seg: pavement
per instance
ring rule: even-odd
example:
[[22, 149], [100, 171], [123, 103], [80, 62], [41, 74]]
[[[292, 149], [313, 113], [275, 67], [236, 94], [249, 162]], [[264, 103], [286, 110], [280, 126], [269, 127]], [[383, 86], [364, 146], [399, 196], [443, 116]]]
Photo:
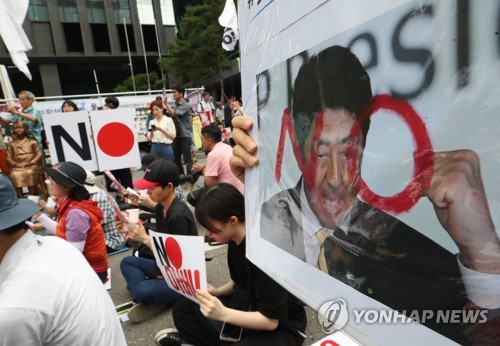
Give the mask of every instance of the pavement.
[[[141, 323], [133, 323], [129, 321], [122, 322], [122, 326], [127, 340], [127, 345], [139, 345], [143, 346], [156, 345], [155, 338], [156, 333], [161, 329], [174, 327], [172, 316], [172, 310], [170, 306], [168, 309], [156, 316], [148, 320]], [[205, 253], [207, 270], [207, 279], [209, 283], [216, 287], [226, 283], [229, 279], [229, 274], [226, 257], [227, 251], [226, 245], [212, 247], [207, 244]], [[110, 256], [109, 259], [109, 265], [111, 269], [111, 289], [108, 291], [115, 305], [115, 306], [129, 302], [131, 298], [124, 279], [121, 273], [119, 265], [123, 258], [132, 254], [132, 250], [130, 249], [125, 252]], [[309, 345], [325, 337], [318, 322], [316, 312], [307, 307], [306, 309], [308, 318], [307, 338], [303, 345]], [[197, 157], [198, 162], [204, 164], [206, 161], [204, 154], [198, 154]], [[134, 171], [134, 180], [142, 176], [142, 171]], [[198, 229], [200, 235], [204, 235], [204, 231], [199, 224]], [[201, 177], [197, 184], [201, 187], [202, 183]], [[187, 191], [183, 190], [186, 196]]]

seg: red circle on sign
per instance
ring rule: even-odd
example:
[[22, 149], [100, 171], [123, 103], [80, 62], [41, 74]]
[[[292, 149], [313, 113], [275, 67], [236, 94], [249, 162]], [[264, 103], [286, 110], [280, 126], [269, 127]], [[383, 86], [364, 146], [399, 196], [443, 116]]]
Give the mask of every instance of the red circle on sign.
[[339, 344], [332, 340], [324, 340], [321, 344], [320, 346], [340, 346]]
[[134, 135], [129, 127], [122, 123], [117, 122], [113, 122], [105, 125], [101, 128], [97, 136], [97, 143], [100, 149], [106, 154], [110, 156], [117, 157], [123, 156], [130, 152], [134, 145]]
[[[350, 137], [354, 138], [358, 136], [364, 123], [376, 112], [380, 110], [388, 110], [392, 112], [402, 119], [411, 132], [415, 149], [413, 154], [414, 166], [413, 175], [404, 190], [392, 196], [387, 197], [381, 196], [372, 191], [361, 177], [359, 185], [359, 195], [366, 202], [379, 209], [390, 212], [396, 213], [400, 213], [408, 211], [416, 204], [422, 195], [429, 187], [431, 182], [433, 171], [433, 148], [425, 124], [420, 117], [409, 103], [403, 100], [395, 99], [388, 95], [379, 95], [372, 98], [358, 118], [350, 133]], [[352, 162], [350, 173], [353, 177], [357, 169], [357, 162]]]
[[174, 238], [170, 237], [166, 239], [165, 244], [165, 248], [167, 256], [171, 264], [177, 269], [181, 268], [183, 260], [182, 257], [182, 251], [179, 244], [178, 243]]

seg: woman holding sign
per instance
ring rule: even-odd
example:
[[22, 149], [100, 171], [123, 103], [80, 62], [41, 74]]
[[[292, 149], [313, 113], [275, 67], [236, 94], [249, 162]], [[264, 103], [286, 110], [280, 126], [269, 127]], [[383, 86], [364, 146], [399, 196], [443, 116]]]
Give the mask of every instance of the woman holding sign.
[[252, 263], [245, 256], [245, 238], [246, 234], [245, 221], [244, 198], [236, 188], [229, 184], [221, 183], [210, 188], [200, 201], [195, 212], [196, 220], [206, 228], [206, 234], [219, 243], [228, 243], [228, 263], [231, 280], [217, 289], [208, 284], [208, 291], [198, 290], [197, 294], [200, 304], [187, 299], [182, 299], [175, 304], [173, 311], [174, 323], [178, 330], [166, 329], [157, 333], [156, 340], [159, 345], [169, 345], [182, 342], [197, 345], [217, 345], [229, 341], [236, 342], [241, 340], [246, 344], [273, 345], [301, 345], [304, 340], [304, 333], [307, 322], [303, 304]]

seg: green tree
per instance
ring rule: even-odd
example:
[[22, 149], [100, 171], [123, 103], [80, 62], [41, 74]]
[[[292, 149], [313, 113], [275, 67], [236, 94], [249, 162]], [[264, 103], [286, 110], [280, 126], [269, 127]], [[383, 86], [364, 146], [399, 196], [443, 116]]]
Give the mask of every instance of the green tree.
[[223, 92], [223, 85], [222, 72], [226, 69], [232, 66], [234, 62], [227, 59], [226, 53], [221, 46], [222, 41], [223, 29], [218, 22], [218, 17], [222, 12], [225, 2], [218, 0], [205, 0], [202, 4], [194, 5], [188, 5], [180, 24], [181, 28], [181, 34], [174, 43], [169, 46], [171, 56], [159, 59], [158, 64], [163, 70], [167, 71], [177, 78], [183, 85], [197, 87], [201, 85], [206, 78], [212, 75], [218, 75], [220, 80], [221, 90], [221, 95]]
[[[147, 73], [140, 74], [134, 75], [135, 83], [137, 91], [144, 91], [148, 90]], [[128, 78], [119, 84], [114, 87], [113, 92], [119, 92], [134, 91], [132, 77], [128, 77]], [[158, 90], [163, 88], [163, 81], [155, 71], [149, 73], [149, 75], [151, 90]]]

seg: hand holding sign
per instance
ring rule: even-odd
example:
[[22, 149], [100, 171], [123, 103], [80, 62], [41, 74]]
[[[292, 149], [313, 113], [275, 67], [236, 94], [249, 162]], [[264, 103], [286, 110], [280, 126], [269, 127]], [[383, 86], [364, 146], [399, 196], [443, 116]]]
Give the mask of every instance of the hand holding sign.
[[196, 295], [199, 300], [200, 310], [204, 316], [213, 320], [224, 321], [224, 316], [226, 315], [228, 308], [225, 307], [218, 298], [212, 295], [204, 290], [197, 290]]
[[255, 140], [247, 133], [253, 128], [253, 123], [250, 117], [244, 116], [240, 116], [233, 119], [233, 127], [232, 136], [237, 145], [233, 149], [233, 154], [230, 159], [231, 172], [241, 181], [244, 182], [244, 169], [258, 166], [259, 160], [256, 154], [258, 146]]

